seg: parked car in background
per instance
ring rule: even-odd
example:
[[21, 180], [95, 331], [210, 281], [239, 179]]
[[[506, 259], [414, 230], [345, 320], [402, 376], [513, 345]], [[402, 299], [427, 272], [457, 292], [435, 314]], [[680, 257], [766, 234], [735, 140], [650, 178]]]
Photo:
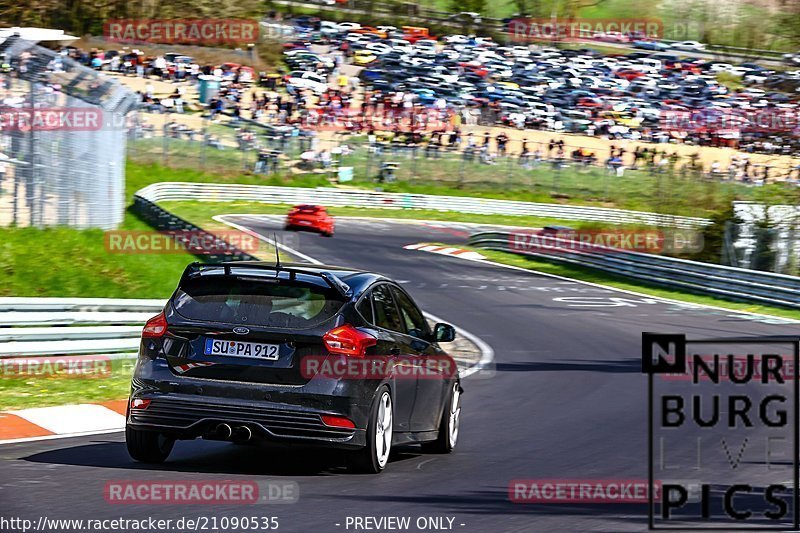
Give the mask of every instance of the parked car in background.
[[672, 47], [668, 44], [657, 41], [641, 40], [633, 42], [633, 47], [636, 48], [646, 50], [661, 51], [668, 50]]
[[701, 52], [706, 51], [706, 45], [697, 41], [683, 41], [679, 42], [670, 44], [671, 48], [684, 51], [688, 51]]
[[373, 62], [377, 59], [377, 55], [373, 51], [364, 49], [366, 50], [358, 50], [354, 53], [353, 60], [353, 64], [360, 66], [364, 66], [369, 64]]
[[287, 75], [285, 79], [286, 83], [290, 84], [298, 88], [308, 89], [318, 94], [321, 94], [328, 90], [329, 86], [327, 79], [325, 76], [309, 71], [295, 71]]

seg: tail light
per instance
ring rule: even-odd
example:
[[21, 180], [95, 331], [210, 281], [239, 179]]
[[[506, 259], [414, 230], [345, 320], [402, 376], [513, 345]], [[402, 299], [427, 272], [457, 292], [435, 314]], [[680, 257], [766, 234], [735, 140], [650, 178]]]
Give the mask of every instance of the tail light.
[[151, 399], [132, 399], [130, 403], [131, 410], [143, 410], [148, 408], [151, 402]]
[[157, 338], [161, 337], [166, 333], [168, 325], [163, 311], [147, 321], [143, 329], [142, 334], [142, 338]]
[[377, 339], [368, 333], [363, 332], [348, 324], [329, 330], [323, 337], [324, 343], [329, 353], [359, 357], [365, 357], [367, 348], [377, 345]]
[[336, 416], [328, 415], [322, 415], [321, 418], [324, 424], [327, 426], [340, 428], [355, 429], [355, 423], [349, 419], [345, 417]]

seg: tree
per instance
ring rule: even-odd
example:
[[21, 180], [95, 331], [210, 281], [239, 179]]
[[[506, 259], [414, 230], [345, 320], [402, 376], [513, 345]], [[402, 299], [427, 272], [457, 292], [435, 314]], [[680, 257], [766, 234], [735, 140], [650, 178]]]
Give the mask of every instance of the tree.
[[449, 4], [449, 9], [454, 12], [473, 12], [481, 14], [486, 14], [487, 0], [451, 0]]
[[785, 39], [795, 46], [800, 45], [800, 0], [786, 0], [779, 14], [775, 16], [776, 32]]
[[726, 241], [731, 242], [736, 240], [737, 226], [743, 222], [736, 215], [732, 201], [728, 201], [725, 206], [714, 213], [710, 218], [711, 224], [703, 228], [702, 233], [702, 250], [688, 257], [693, 260], [710, 263], [719, 263], [726, 246]]
[[132, 2], [124, 0], [26, 0], [22, 2], [15, 2], [11, 0], [0, 0], [0, 21], [12, 26], [38, 26], [62, 29], [70, 33], [81, 35], [88, 33], [101, 35], [104, 23], [110, 20], [124, 18], [149, 19], [195, 18], [211, 17], [220, 18], [259, 18], [264, 14], [266, 3], [262, 0], [146, 0], [142, 2]]

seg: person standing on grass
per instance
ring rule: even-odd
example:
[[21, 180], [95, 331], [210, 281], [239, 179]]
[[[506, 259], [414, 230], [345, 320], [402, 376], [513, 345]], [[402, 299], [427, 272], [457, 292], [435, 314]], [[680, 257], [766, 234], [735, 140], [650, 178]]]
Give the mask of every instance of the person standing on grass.
[[180, 91], [176, 89], [170, 97], [172, 100], [174, 105], [174, 109], [177, 113], [182, 114], [184, 113], [183, 103], [183, 99]]
[[436, 132], [435, 140], [434, 153], [434, 158], [439, 159], [441, 152], [444, 148], [444, 138], [445, 130], [443, 129]]
[[466, 146], [463, 152], [464, 159], [471, 162], [472, 161], [476, 145], [472, 132], [469, 132], [466, 137]]
[[556, 169], [560, 168], [564, 161], [565, 155], [564, 147], [555, 142], [555, 146], [557, 147], [556, 154], [555, 158], [552, 160], [553, 168]]
[[320, 154], [320, 161], [324, 169], [329, 169], [332, 163], [332, 157], [330, 152], [326, 149], [327, 150], [323, 150]]
[[154, 72], [157, 72], [157, 76], [161, 79], [165, 79], [168, 75], [166, 61], [163, 56], [157, 56], [154, 62]]
[[504, 132], [500, 132], [497, 136], [495, 140], [497, 145], [498, 156], [503, 158], [506, 154], [506, 150], [508, 141], [508, 137]]
[[622, 177], [624, 173], [624, 168], [622, 159], [617, 155], [613, 155], [609, 160], [609, 170], [613, 173], [618, 177]]
[[426, 145], [425, 143], [424, 156], [429, 159], [436, 148], [438, 135], [438, 131], [433, 131], [427, 139]]
[[538, 167], [542, 160], [542, 153], [541, 149], [537, 144], [537, 147], [533, 155], [533, 168]]
[[208, 109], [209, 117], [213, 123], [215, 117], [217, 113], [217, 97], [215, 97], [208, 101]]
[[680, 158], [677, 152], [673, 152], [669, 157], [669, 169], [671, 173], [674, 173], [676, 169]]
[[456, 127], [451, 132], [449, 137], [448, 146], [452, 149], [457, 150], [461, 143], [461, 132], [460, 128]]
[[525, 168], [529, 168], [529, 160], [530, 156], [528, 148], [528, 138], [523, 138], [521, 146], [521, 151], [519, 157], [519, 164]]
[[634, 155], [633, 153], [634, 160], [632, 169], [634, 170], [638, 170], [639, 166], [639, 162], [643, 159], [643, 150], [642, 148], [637, 146], [634, 151]]
[[700, 170], [700, 166], [699, 162], [700, 158], [700, 153], [696, 152], [690, 155], [690, 166], [691, 170], [696, 171]]

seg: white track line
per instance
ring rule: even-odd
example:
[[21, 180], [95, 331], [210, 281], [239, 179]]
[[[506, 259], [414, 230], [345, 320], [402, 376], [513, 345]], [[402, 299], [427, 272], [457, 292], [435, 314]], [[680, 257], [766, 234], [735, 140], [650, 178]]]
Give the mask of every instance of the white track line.
[[223, 223], [259, 239], [273, 246], [294, 256], [313, 264], [322, 264], [322, 262], [315, 259], [292, 248], [281, 243], [276, 242], [244, 226], [225, 220], [226, 217], [233, 216], [244, 217], [249, 215], [218, 215], [211, 218], [214, 220]]
[[726, 312], [731, 315], [745, 315], [773, 321], [777, 320], [782, 322], [770, 322], [776, 324], [800, 324], [800, 320], [742, 310], [738, 310], [706, 304], [687, 302], [614, 287], [567, 277], [511, 265], [500, 263], [485, 259], [477, 259], [462, 255], [449, 255], [452, 257], [463, 260], [505, 268], [525, 272], [534, 275], [542, 276], [604, 289], [621, 293], [628, 294], [660, 301], [666, 303], [675, 304], [689, 308], [703, 308]]
[[124, 427], [119, 429], [112, 429], [96, 431], [80, 432], [65, 434], [58, 434], [35, 437], [31, 437], [16, 439], [10, 439], [0, 440], [0, 445], [31, 442], [52, 440], [79, 437], [118, 433], [124, 431]]

